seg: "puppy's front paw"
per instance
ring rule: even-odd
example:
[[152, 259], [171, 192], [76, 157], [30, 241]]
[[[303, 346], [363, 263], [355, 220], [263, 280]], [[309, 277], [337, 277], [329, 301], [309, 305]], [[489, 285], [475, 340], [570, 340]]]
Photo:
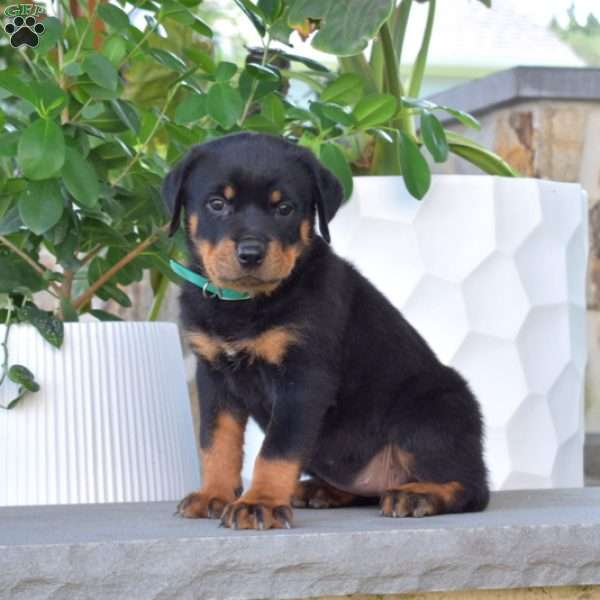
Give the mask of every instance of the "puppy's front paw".
[[176, 514], [188, 518], [220, 518], [226, 505], [231, 501], [231, 498], [226, 498], [221, 495], [199, 490], [188, 495], [181, 500], [177, 507]]
[[258, 529], [260, 530], [274, 528], [291, 528], [293, 515], [291, 506], [287, 505], [278, 505], [268, 502], [252, 502], [244, 501], [243, 497], [238, 500], [228, 505], [225, 509], [221, 518], [221, 525], [227, 527], [235, 529]]

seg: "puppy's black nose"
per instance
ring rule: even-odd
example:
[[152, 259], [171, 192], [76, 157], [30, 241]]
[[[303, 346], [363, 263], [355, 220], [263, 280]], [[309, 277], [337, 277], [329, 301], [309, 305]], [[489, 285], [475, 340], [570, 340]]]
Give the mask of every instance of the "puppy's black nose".
[[266, 254], [266, 246], [264, 242], [255, 238], [246, 238], [239, 241], [236, 249], [239, 262], [244, 266], [255, 266], [261, 264]]

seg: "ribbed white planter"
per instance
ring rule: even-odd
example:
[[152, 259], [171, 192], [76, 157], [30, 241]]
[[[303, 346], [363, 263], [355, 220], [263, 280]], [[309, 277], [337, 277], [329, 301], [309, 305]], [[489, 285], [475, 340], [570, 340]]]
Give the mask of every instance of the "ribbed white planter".
[[[24, 364], [33, 372], [41, 386], [41, 392], [28, 395], [11, 411], [0, 410], [0, 506], [23, 505], [176, 500], [199, 485], [199, 470], [180, 344], [176, 326], [169, 323], [97, 322], [65, 324], [65, 341], [60, 351], [45, 342], [32, 326], [12, 327], [9, 338], [10, 363]], [[5, 406], [14, 395], [15, 385], [6, 381], [0, 389], [0, 402]]]
[[[334, 250], [349, 260], [387, 296], [427, 340], [444, 363], [452, 365], [466, 377], [482, 405], [486, 426], [486, 457], [493, 489], [582, 486], [583, 480], [583, 389], [586, 354], [585, 329], [585, 281], [587, 254], [587, 198], [579, 185], [526, 179], [512, 179], [483, 176], [436, 176], [428, 194], [420, 203], [408, 195], [401, 177], [354, 177], [354, 195], [330, 224]], [[254, 457], [263, 437], [255, 426], [248, 434], [244, 475], [249, 478]]]

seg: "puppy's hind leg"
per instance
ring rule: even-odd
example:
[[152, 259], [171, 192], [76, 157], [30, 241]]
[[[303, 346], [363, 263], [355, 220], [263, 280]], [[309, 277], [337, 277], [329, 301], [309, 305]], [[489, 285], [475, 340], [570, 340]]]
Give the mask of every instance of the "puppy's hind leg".
[[313, 508], [313, 509], [346, 507], [373, 503], [373, 499], [365, 498], [336, 488], [328, 484], [319, 478], [314, 477], [310, 479], [299, 481], [296, 486], [292, 499], [292, 505], [296, 508]]

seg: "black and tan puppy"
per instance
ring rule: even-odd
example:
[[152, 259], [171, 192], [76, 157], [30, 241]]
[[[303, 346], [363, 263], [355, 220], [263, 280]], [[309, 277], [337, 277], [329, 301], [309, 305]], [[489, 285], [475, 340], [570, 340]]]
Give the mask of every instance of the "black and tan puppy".
[[[177, 509], [185, 517], [215, 517], [228, 527], [256, 529], [291, 526], [292, 507], [335, 507], [380, 501], [383, 516], [418, 517], [443, 513], [483, 510], [489, 498], [482, 455], [482, 423], [478, 404], [461, 375], [441, 363], [418, 333], [371, 283], [330, 250], [328, 224], [343, 201], [339, 181], [307, 150], [279, 138], [242, 132], [194, 147], [166, 178], [163, 193], [173, 215], [173, 232], [185, 214], [191, 271], [208, 277], [212, 286], [245, 293], [248, 299], [231, 301], [218, 298], [187, 282], [181, 295], [182, 316], [191, 346], [198, 356], [197, 377], [201, 409], [201, 446], [204, 472], [203, 487], [184, 498]], [[249, 488], [242, 493], [240, 476], [244, 428], [251, 415], [266, 433]], [[313, 479], [298, 482], [304, 472]], [[321, 236], [314, 233], [317, 216]]]

